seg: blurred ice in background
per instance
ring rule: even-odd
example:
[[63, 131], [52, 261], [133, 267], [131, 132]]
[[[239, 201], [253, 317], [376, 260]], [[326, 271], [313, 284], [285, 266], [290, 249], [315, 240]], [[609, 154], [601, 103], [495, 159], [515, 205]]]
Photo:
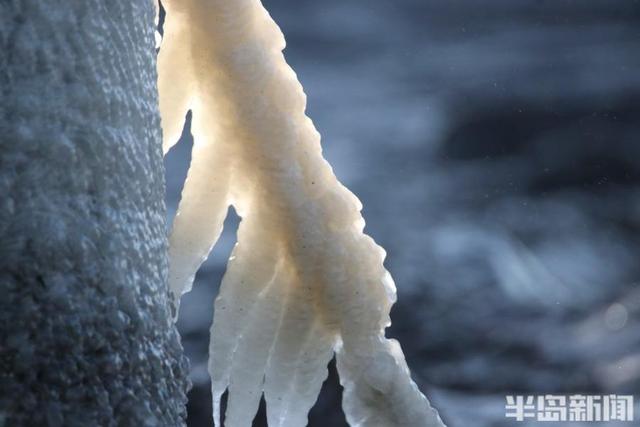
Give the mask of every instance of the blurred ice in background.
[[[430, 397], [450, 427], [516, 425], [504, 417], [504, 394], [640, 393], [640, 5], [639, 1], [505, 0], [263, 0], [288, 39], [285, 54], [308, 94], [308, 112], [323, 136], [324, 153], [340, 179], [363, 201], [367, 232], [388, 250], [387, 266], [394, 277], [399, 291], [389, 335], [399, 338], [416, 381]], [[193, 389], [190, 395], [189, 426], [212, 425], [207, 368], [208, 331], [215, 297], [235, 235], [237, 218], [231, 214], [221, 241], [197, 276], [194, 290], [183, 298], [179, 325], [192, 366]], [[174, 215], [190, 156], [191, 138], [186, 131], [182, 142], [166, 157], [169, 216]], [[339, 404], [339, 387], [334, 368], [310, 417], [310, 427], [346, 426]]]

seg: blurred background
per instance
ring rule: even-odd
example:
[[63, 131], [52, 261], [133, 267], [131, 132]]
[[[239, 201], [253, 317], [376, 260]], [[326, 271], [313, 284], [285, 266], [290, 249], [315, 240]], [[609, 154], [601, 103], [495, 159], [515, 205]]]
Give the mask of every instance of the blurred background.
[[[308, 113], [322, 134], [324, 152], [340, 180], [363, 201], [367, 232], [389, 252], [386, 264], [396, 281], [399, 293], [388, 335], [400, 339], [415, 380], [450, 427], [534, 425], [505, 419], [505, 394], [636, 394], [636, 405], [640, 396], [640, 1], [504, 0], [262, 0], [287, 37], [286, 58], [298, 74], [308, 96]], [[209, 383], [206, 364], [213, 303], [235, 236], [237, 218], [231, 211], [221, 240], [199, 273], [193, 291], [182, 299], [179, 326], [192, 367], [188, 423], [197, 427], [212, 425]], [[316, 427], [347, 426], [340, 405], [341, 391], [333, 365], [308, 425]], [[166, 158], [169, 216], [174, 216], [190, 157], [191, 138], [186, 129], [182, 141]], [[265, 425], [263, 407], [255, 425]]]

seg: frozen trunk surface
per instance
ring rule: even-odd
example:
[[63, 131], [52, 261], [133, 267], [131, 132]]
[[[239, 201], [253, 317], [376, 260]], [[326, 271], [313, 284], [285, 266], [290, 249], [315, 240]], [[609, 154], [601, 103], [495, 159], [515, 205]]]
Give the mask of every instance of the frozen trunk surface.
[[75, 0], [59, 2], [24, 0], [7, 0], [0, 4], [0, 86], [1, 94], [0, 115], [1, 144], [0, 165], [0, 372], [2, 384], [0, 424], [10, 426], [178, 426], [184, 424], [187, 367], [171, 314], [167, 286], [167, 264], [162, 155], [157, 101], [152, 1], [117, 1]]
[[164, 2], [167, 12], [159, 60], [159, 88], [165, 151], [179, 139], [187, 109], [193, 111], [192, 130], [194, 137], [193, 157], [170, 241], [170, 285], [178, 296], [189, 289], [196, 271], [217, 240], [229, 205], [233, 205], [242, 219], [238, 232], [238, 242], [230, 259], [215, 307], [215, 316], [211, 332], [210, 363], [215, 420], [219, 425], [221, 395], [229, 389], [225, 423], [229, 427], [250, 427], [263, 392], [270, 427], [302, 427], [327, 375], [327, 365], [335, 352], [344, 395], [344, 411], [351, 426], [374, 427], [442, 427], [439, 416], [412, 381], [398, 342], [385, 338], [384, 329], [390, 324], [389, 311], [395, 299], [395, 285], [383, 265], [385, 253], [364, 231], [360, 201], [339, 182], [321, 153], [320, 136], [305, 113], [306, 100], [302, 87], [281, 53], [285, 45], [282, 33], [258, 0], [169, 0]]

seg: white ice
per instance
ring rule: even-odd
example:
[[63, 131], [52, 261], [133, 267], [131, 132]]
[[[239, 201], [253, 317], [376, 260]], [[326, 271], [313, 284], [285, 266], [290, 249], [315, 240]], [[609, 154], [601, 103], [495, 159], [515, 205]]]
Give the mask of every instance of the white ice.
[[399, 343], [384, 337], [384, 329], [390, 324], [389, 311], [395, 300], [395, 285], [383, 265], [385, 253], [364, 231], [360, 200], [339, 183], [321, 153], [320, 136], [305, 113], [306, 98], [299, 81], [282, 54], [285, 44], [282, 33], [258, 0], [174, 0], [162, 2], [167, 12], [158, 63], [160, 100], [165, 153], [179, 140], [187, 110], [192, 110], [193, 157], [170, 239], [170, 286], [177, 296], [190, 290], [195, 273], [218, 239], [228, 207], [232, 204], [242, 219], [238, 232], [238, 242], [232, 253], [215, 307], [210, 346], [210, 360], [215, 422], [220, 425], [220, 398], [227, 388], [229, 393], [225, 425], [232, 427], [250, 427], [264, 392], [270, 427], [302, 427], [327, 375], [327, 365], [335, 352], [344, 395], [343, 407], [350, 426], [412, 427], [444, 425], [411, 379]]

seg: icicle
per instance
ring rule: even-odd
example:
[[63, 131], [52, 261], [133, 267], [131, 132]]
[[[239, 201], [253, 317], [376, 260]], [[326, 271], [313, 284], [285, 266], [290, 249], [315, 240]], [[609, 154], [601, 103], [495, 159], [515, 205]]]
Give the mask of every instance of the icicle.
[[173, 0], [163, 2], [167, 12], [159, 61], [159, 89], [165, 152], [178, 141], [186, 112], [191, 108], [194, 143], [191, 165], [170, 240], [170, 286], [178, 296], [190, 289], [195, 273], [219, 237], [229, 204], [233, 205], [242, 219], [235, 247], [217, 299], [211, 335], [210, 361], [215, 421], [220, 426], [220, 398], [227, 388], [229, 393], [225, 424], [230, 427], [250, 427], [264, 391], [270, 427], [302, 427], [327, 375], [327, 365], [335, 350], [344, 391], [344, 410], [351, 426], [443, 426], [439, 416], [413, 383], [398, 343], [384, 338], [384, 329], [390, 324], [389, 311], [395, 299], [395, 287], [382, 262], [386, 253], [364, 234], [360, 201], [339, 183], [321, 153], [320, 136], [305, 113], [306, 99], [301, 86], [282, 54], [285, 44], [282, 33], [258, 0]]

